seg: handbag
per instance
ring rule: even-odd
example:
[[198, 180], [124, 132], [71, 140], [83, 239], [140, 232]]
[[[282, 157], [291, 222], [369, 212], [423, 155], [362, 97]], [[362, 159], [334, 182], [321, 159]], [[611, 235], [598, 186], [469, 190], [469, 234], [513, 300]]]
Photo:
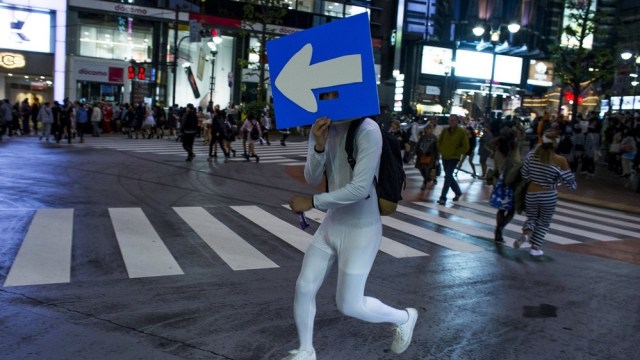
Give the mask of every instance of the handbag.
[[428, 165], [431, 164], [432, 158], [433, 157], [429, 154], [421, 154], [419, 160], [420, 164], [424, 165]]
[[505, 184], [504, 179], [504, 174], [509, 162], [509, 156], [508, 159], [503, 166], [500, 172], [500, 174], [492, 190], [490, 197], [489, 203], [491, 206], [500, 210], [508, 211], [513, 209], [514, 203], [514, 196], [513, 189]]

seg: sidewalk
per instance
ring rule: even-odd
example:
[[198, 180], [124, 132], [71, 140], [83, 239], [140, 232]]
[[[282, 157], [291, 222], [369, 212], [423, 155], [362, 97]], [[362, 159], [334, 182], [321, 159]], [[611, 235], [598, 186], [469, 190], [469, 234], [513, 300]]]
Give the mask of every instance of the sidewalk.
[[569, 201], [577, 202], [610, 209], [628, 212], [640, 213], [640, 193], [635, 192], [635, 184], [626, 188], [627, 179], [622, 178], [610, 171], [603, 165], [596, 165], [595, 176], [591, 177], [580, 174], [576, 174], [577, 185], [577, 189], [572, 191], [563, 186], [559, 187], [559, 198]]

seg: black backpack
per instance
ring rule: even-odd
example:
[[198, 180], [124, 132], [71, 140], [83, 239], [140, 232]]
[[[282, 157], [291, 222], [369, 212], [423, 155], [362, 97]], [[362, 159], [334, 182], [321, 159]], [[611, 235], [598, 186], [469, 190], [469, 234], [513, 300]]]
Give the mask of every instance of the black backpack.
[[[406, 185], [406, 176], [403, 167], [400, 145], [393, 135], [387, 131], [380, 129], [382, 137], [382, 150], [380, 160], [380, 167], [378, 176], [375, 178], [376, 182], [376, 190], [378, 197], [378, 205], [381, 215], [389, 215], [396, 211], [397, 205], [402, 198], [401, 194]], [[364, 118], [352, 121], [348, 130], [345, 145], [345, 150], [347, 153], [349, 165], [354, 169], [356, 162], [354, 155], [355, 134], [357, 129], [364, 120]]]
[[252, 122], [252, 128], [250, 132], [250, 138], [253, 140], [258, 140], [260, 137], [258, 126], [260, 126], [257, 122]]

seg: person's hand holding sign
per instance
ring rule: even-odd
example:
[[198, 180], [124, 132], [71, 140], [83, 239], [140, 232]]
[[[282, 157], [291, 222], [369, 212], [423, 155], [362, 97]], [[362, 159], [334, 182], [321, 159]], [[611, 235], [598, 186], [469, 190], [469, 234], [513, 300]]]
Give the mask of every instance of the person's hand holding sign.
[[326, 144], [328, 136], [328, 130], [331, 123], [330, 119], [325, 117], [321, 117], [316, 120], [311, 130], [314, 136], [316, 142], [315, 145], [315, 151], [320, 153], [324, 151], [324, 148]]

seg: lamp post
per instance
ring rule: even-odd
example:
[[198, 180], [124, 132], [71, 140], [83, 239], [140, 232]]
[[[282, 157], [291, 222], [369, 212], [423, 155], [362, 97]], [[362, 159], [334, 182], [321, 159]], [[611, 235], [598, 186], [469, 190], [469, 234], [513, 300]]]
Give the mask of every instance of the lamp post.
[[[639, 83], [638, 80], [638, 67], [640, 64], [640, 54], [635, 54], [629, 51], [625, 51], [620, 54], [621, 59], [625, 62], [635, 57], [635, 62], [634, 72], [629, 74], [632, 79], [631, 84], [633, 87], [632, 112], [635, 112], [635, 106], [636, 88]], [[627, 81], [623, 82], [623, 87], [620, 99], [619, 107], [619, 111], [622, 111], [622, 106], [624, 94], [624, 84]]]
[[[492, 27], [490, 34], [490, 41], [492, 45], [492, 60], [491, 77], [489, 85], [488, 98], [485, 110], [485, 116], [488, 120], [491, 114], [492, 106], [493, 85], [495, 76], [496, 54], [496, 46], [500, 40], [501, 32], [500, 30], [504, 25], [512, 35], [520, 30], [520, 25], [514, 22], [513, 22], [509, 24], [500, 24], [495, 31]], [[479, 37], [485, 34], [485, 30], [482, 25], [478, 25], [472, 29], [474, 35]]]
[[209, 107], [213, 108], [213, 97], [215, 86], [215, 62], [218, 50], [217, 51], [217, 47], [222, 41], [222, 37], [220, 37], [217, 29], [213, 29], [211, 34], [212, 38], [207, 44], [210, 49], [211, 70], [210, 83], [210, 94]]

